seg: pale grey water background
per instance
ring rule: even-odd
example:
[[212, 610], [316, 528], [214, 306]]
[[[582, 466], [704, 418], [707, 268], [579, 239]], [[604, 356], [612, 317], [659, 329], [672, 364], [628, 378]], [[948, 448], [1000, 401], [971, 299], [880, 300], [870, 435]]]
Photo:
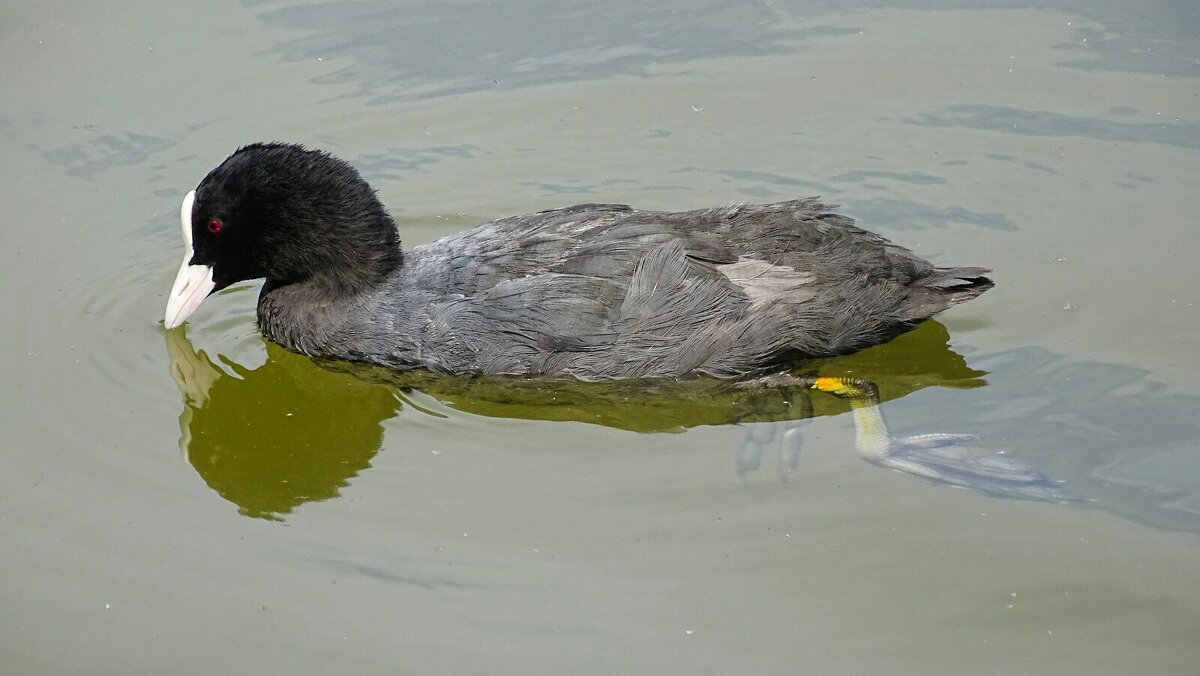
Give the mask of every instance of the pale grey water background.
[[[1191, 673], [1200, 659], [1200, 373], [1199, 344], [1200, 12], [1192, 2], [894, 3], [870, 10], [856, 3], [413, 2], [75, 3], [38, 1], [0, 4], [0, 356], [0, 671], [7, 673]], [[491, 218], [588, 200], [672, 209], [821, 194], [870, 227], [939, 261], [994, 266], [998, 288], [943, 317], [954, 351], [988, 376], [986, 388], [926, 388], [885, 405], [898, 430], [971, 432], [1063, 480], [1090, 503], [1059, 505], [1001, 500], [884, 471], [854, 457], [849, 416], [821, 416], [806, 423], [799, 467], [785, 484], [772, 458], [739, 475], [736, 459], [748, 426], [698, 426], [681, 433], [638, 433], [598, 425], [479, 416], [415, 391], [402, 400], [262, 344], [253, 325], [254, 284], [208, 301], [181, 346], [165, 347], [160, 315], [179, 255], [179, 198], [240, 143], [288, 139], [330, 149], [364, 169], [413, 244]], [[284, 437], [305, 396], [321, 386], [336, 392], [298, 416], [334, 437], [358, 435], [306, 493], [276, 466], [223, 469], [230, 440]], [[169, 372], [176, 349], [195, 349], [225, 364], [207, 404], [185, 404]], [[212, 424], [220, 395], [237, 410]], [[265, 519], [247, 504], [287, 504]], [[325, 420], [329, 401], [355, 401]]]

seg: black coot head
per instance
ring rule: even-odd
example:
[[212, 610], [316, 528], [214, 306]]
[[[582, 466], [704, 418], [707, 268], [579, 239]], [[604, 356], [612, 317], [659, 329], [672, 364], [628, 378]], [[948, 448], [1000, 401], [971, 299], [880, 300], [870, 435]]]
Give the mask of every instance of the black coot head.
[[241, 148], [210, 172], [184, 202], [181, 217], [187, 251], [169, 301], [166, 320], [168, 329], [183, 322], [208, 294], [243, 280], [266, 278], [275, 286], [315, 279], [332, 291], [352, 293], [377, 282], [400, 264], [399, 242], [393, 222], [371, 188], [351, 165], [326, 153], [292, 144], [254, 144]]

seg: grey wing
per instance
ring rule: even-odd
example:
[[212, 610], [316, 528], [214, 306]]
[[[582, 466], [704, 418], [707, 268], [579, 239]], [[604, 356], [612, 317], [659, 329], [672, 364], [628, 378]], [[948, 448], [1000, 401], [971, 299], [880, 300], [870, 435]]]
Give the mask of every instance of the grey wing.
[[649, 249], [638, 259], [630, 276], [617, 278], [557, 272], [550, 272], [507, 280], [476, 296], [456, 298], [429, 308], [434, 333], [428, 337], [444, 349], [437, 368], [499, 374], [533, 373], [570, 375], [585, 380], [620, 378], [680, 376], [694, 371], [726, 376], [743, 372], [787, 350], [792, 312], [785, 305], [797, 300], [795, 286], [811, 280], [802, 274], [789, 281], [760, 269], [755, 278], [741, 278], [755, 266], [733, 263], [730, 271], [691, 257], [679, 239], [670, 239]]
[[[564, 264], [575, 260], [584, 261], [588, 251], [599, 251], [600, 246], [612, 239], [604, 236], [605, 231], [635, 212], [626, 205], [594, 205], [590, 204], [496, 220], [414, 248], [408, 255], [408, 263], [414, 267], [411, 277], [413, 283], [435, 294], [455, 293], [470, 296], [485, 292], [500, 284], [547, 272], [589, 275], [590, 270], [576, 269]], [[595, 276], [606, 276], [601, 269]], [[608, 252], [619, 256], [619, 251]]]
[[616, 338], [613, 322], [613, 307], [620, 303], [622, 288], [611, 280], [558, 273], [544, 273], [504, 281], [474, 296], [461, 296], [436, 302], [426, 308], [428, 319], [425, 343], [437, 346], [437, 353], [424, 356], [427, 367], [452, 373], [473, 372], [489, 374], [540, 374], [561, 372], [565, 355], [606, 349]]
[[631, 279], [616, 322], [618, 338], [613, 347], [613, 360], [622, 376], [642, 369], [655, 376], [682, 375], [693, 371], [723, 376], [741, 373], [770, 359], [772, 355], [786, 350], [788, 336], [783, 326], [790, 314], [783, 306], [783, 297], [774, 296], [764, 287], [739, 279], [730, 269], [745, 270], [736, 263], [716, 265], [691, 257], [681, 240], [671, 240], [653, 248], [639, 261]]

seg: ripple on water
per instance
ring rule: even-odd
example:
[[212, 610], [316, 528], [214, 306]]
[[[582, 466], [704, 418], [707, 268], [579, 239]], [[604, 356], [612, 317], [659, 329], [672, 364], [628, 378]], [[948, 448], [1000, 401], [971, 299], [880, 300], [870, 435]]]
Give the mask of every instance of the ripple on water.
[[[105, 276], [82, 288], [82, 292], [64, 300], [70, 305], [55, 313], [43, 314], [40, 319], [47, 322], [65, 322], [62, 318], [87, 316], [87, 328], [74, 348], [85, 385], [121, 383], [136, 398], [159, 399], [171, 387], [163, 345], [163, 308], [178, 264], [175, 252], [179, 244], [164, 231], [140, 236], [130, 243], [121, 262], [105, 269]], [[190, 332], [198, 346], [219, 345], [222, 353], [242, 364], [261, 363], [263, 350], [253, 317], [257, 286], [243, 284], [219, 294], [204, 305], [204, 321]], [[64, 326], [32, 326], [33, 331], [62, 331]]]
[[[172, 377], [164, 343], [163, 313], [166, 295], [179, 262], [178, 226], [163, 219], [158, 227], [103, 241], [87, 241], [86, 235], [62, 242], [54, 258], [32, 274], [14, 275], [6, 289], [18, 320], [8, 324], [1, 336], [7, 354], [17, 356], [9, 377], [22, 384], [5, 413], [20, 424], [9, 427], [15, 447], [27, 449], [10, 469], [15, 476], [47, 477], [40, 495], [63, 510], [77, 508], [82, 501], [102, 500], [134, 509], [138, 499], [162, 506], [173, 500], [190, 500], [178, 489], [196, 481], [190, 472], [179, 472], [178, 448], [181, 396]], [[218, 346], [222, 353], [234, 352], [238, 363], [254, 363], [264, 351], [253, 319], [253, 288], [243, 287], [205, 305], [206, 321], [195, 337], [199, 347]]]

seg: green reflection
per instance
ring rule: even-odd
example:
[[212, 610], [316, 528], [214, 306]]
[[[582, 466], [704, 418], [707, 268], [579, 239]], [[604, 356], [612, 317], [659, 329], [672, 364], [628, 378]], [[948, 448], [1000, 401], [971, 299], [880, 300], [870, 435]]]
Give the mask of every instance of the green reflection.
[[[706, 378], [598, 383], [546, 379], [453, 377], [423, 372], [396, 373], [382, 368], [345, 363], [321, 363], [266, 342], [267, 362], [253, 370], [222, 356], [218, 367], [203, 351], [196, 351], [183, 328], [165, 333], [170, 370], [185, 399], [180, 421], [182, 451], [208, 485], [250, 517], [279, 518], [304, 502], [334, 498], [349, 480], [367, 467], [384, 440], [383, 423], [411, 401], [405, 394], [417, 390], [455, 409], [483, 416], [536, 420], [585, 422], [638, 432], [669, 432], [702, 425], [794, 420], [843, 412], [850, 407], [846, 401], [797, 386], [755, 386], [754, 380], [737, 382]], [[947, 348], [948, 333], [941, 324], [931, 321], [891, 342], [849, 356], [804, 363], [792, 372], [869, 378], [877, 384], [883, 401], [929, 386], [970, 387], [983, 385], [982, 372], [969, 368], [962, 357]]]
[[[752, 387], [753, 381], [732, 381], [701, 377], [678, 380], [631, 380], [595, 383], [537, 378], [490, 377], [462, 378], [421, 371], [402, 373], [341, 363], [326, 366], [425, 393], [458, 410], [484, 416], [533, 420], [586, 422], [637, 432], [668, 432], [703, 425], [793, 420], [848, 411], [848, 402], [831, 396], [811, 395], [808, 389], [793, 386]], [[869, 378], [879, 386], [882, 401], [890, 400], [929, 386], [972, 387], [983, 385], [984, 372], [968, 368], [963, 357], [948, 349], [948, 331], [936, 321], [930, 321], [888, 343], [843, 357], [809, 361], [792, 368], [792, 372]]]
[[381, 422], [396, 414], [400, 405], [393, 387], [314, 367], [309, 359], [270, 345], [268, 362], [252, 370], [222, 358], [232, 375], [213, 364], [203, 351], [196, 352], [183, 330], [167, 332], [167, 347], [171, 362], [171, 373], [184, 396], [185, 407], [180, 417], [181, 447], [189, 461], [213, 490], [238, 506], [241, 513], [254, 517], [277, 518], [304, 502], [336, 497], [349, 479], [366, 468], [384, 440]]

